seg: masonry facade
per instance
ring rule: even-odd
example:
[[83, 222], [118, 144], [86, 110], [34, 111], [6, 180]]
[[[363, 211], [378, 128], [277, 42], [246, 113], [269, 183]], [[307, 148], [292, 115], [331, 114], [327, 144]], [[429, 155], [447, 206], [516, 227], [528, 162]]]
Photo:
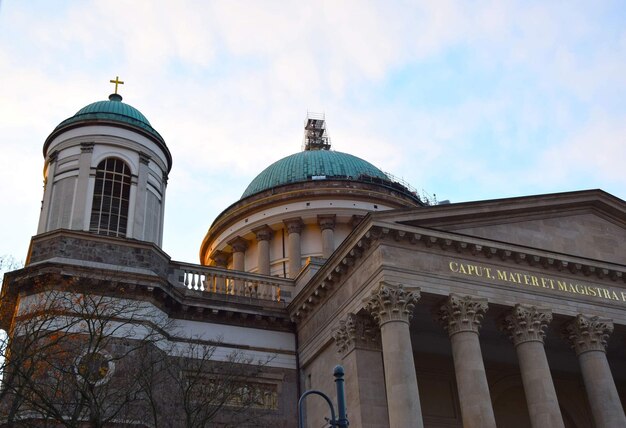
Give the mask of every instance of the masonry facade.
[[[257, 176], [243, 194], [214, 221], [200, 247], [200, 264], [174, 261], [160, 248], [166, 183], [172, 160], [164, 141], [143, 115], [112, 94], [110, 101], [95, 102], [58, 126], [44, 144], [46, 187], [38, 234], [32, 239], [26, 266], [5, 276], [0, 312], [2, 326], [17, 339], [30, 303], [67, 284], [88, 284], [71, 292], [131, 302], [177, 327], [162, 339], [172, 359], [183, 344], [215, 345], [214, 359], [224, 362], [233, 351], [264, 362], [263, 371], [241, 381], [262, 391], [259, 407], [274, 425], [296, 426], [298, 395], [311, 388], [333, 394], [333, 367], [339, 363], [345, 367], [347, 408], [351, 426], [374, 428], [427, 427], [515, 427], [609, 428], [626, 426], [626, 202], [599, 190], [452, 204], [430, 203], [402, 183], [357, 157], [331, 150], [323, 118], [310, 117], [305, 127], [305, 150], [278, 161]], [[324, 402], [306, 401], [306, 427], [322, 427], [327, 413]], [[152, 426], [138, 417], [132, 425]], [[176, 414], [182, 409], [170, 406], [167, 413]]]
[[[496, 427], [617, 427], [625, 425], [623, 406], [625, 389], [624, 330], [626, 299], [623, 268], [624, 202], [599, 191], [583, 192], [441, 206], [371, 215], [314, 276], [290, 305], [298, 324], [301, 371], [311, 387], [327, 389], [332, 385], [317, 373], [338, 361], [356, 371], [356, 379], [348, 379], [351, 420], [359, 426]], [[543, 241], [541, 246], [531, 247], [528, 239]]]

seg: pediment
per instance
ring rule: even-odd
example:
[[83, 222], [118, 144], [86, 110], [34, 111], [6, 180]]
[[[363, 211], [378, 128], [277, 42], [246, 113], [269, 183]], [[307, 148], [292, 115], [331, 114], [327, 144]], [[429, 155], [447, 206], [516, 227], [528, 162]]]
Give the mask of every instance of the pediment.
[[621, 264], [626, 264], [626, 202], [600, 190], [585, 191], [444, 205], [385, 213], [375, 216], [382, 221], [422, 227], [511, 244], [552, 252]]

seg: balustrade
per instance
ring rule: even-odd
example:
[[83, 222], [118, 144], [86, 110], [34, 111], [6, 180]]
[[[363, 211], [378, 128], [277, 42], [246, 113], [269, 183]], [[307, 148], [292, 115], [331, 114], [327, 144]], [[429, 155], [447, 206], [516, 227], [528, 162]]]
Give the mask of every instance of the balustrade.
[[173, 284], [191, 290], [215, 294], [247, 297], [256, 299], [283, 302], [290, 300], [294, 286], [292, 280], [249, 273], [222, 268], [180, 263], [176, 263], [172, 268], [170, 280]]

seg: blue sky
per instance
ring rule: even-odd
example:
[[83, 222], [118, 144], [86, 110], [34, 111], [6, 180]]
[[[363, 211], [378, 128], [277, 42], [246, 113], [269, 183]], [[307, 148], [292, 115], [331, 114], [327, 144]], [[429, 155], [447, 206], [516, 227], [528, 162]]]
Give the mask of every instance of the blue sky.
[[325, 112], [334, 149], [354, 154], [432, 194], [455, 202], [594, 188], [600, 188], [626, 200], [626, 6], [625, 2], [441, 1], [327, 1], [305, 2], [275, 1], [4, 1], [0, 5], [0, 67], [3, 84], [0, 99], [0, 194], [5, 204], [1, 214], [0, 252], [24, 260], [30, 236], [35, 233], [42, 194], [43, 142], [55, 126], [85, 105], [106, 98], [113, 89], [108, 81], [117, 75], [127, 83], [119, 89], [125, 101], [142, 111], [165, 139], [175, 159], [167, 191], [164, 250], [175, 259], [197, 263], [199, 244], [214, 218], [241, 195], [248, 183], [267, 165], [301, 149], [302, 127], [307, 111]]

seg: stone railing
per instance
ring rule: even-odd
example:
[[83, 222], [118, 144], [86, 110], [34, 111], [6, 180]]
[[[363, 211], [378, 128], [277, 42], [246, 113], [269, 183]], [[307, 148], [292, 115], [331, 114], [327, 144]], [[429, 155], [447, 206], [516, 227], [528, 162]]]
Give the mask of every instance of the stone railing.
[[169, 279], [172, 284], [192, 290], [215, 294], [239, 296], [279, 302], [290, 302], [295, 286], [293, 280], [282, 278], [231, 270], [223, 268], [206, 266], [177, 262], [170, 262], [170, 268]]

